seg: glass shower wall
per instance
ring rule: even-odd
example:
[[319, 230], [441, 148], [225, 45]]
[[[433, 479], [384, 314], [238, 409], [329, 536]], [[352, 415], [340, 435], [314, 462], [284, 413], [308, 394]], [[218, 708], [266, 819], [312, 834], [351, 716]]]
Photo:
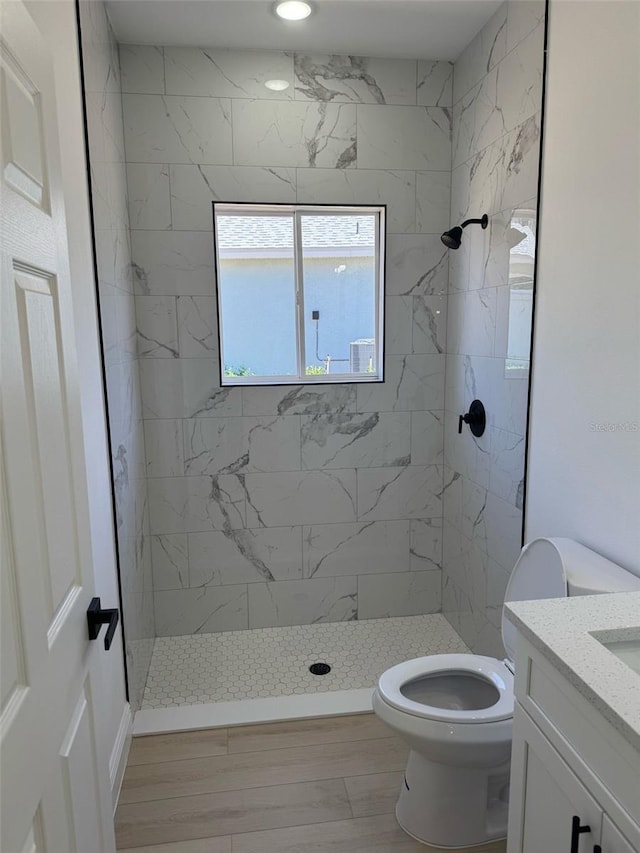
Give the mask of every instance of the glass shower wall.
[[[450, 253], [445, 405], [445, 470], [443, 560], [443, 613], [474, 652], [504, 657], [499, 625], [506, 584], [521, 547], [532, 312], [544, 54], [545, 2], [505, 2], [454, 65], [453, 150], [451, 225], [488, 213], [490, 226], [485, 230], [473, 225], [464, 232], [461, 248]], [[458, 434], [458, 419], [478, 397], [487, 410], [487, 430], [476, 439], [466, 427]]]
[[102, 2], [91, 1], [79, 3], [90, 169], [90, 177], [102, 342], [106, 385], [120, 580], [130, 704], [135, 712], [140, 706], [152, 653], [155, 634], [153, 605], [144, 442], [136, 344], [135, 310], [132, 278], [118, 48]]

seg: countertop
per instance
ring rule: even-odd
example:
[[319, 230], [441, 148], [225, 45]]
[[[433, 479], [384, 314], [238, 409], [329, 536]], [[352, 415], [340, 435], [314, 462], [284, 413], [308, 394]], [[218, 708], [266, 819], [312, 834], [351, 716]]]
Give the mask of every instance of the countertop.
[[544, 655], [557, 669], [636, 749], [640, 750], [640, 675], [603, 645], [603, 642], [619, 642], [640, 640], [640, 591], [610, 594], [582, 596], [564, 599], [512, 602], [506, 603], [506, 615], [526, 639]]

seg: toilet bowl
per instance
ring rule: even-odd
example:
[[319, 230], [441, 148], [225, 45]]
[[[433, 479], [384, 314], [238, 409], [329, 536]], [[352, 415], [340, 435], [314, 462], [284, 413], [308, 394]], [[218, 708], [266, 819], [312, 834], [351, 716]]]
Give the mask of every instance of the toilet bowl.
[[[396, 809], [397, 821], [406, 832], [424, 844], [453, 849], [478, 845], [507, 836], [508, 793], [514, 696], [513, 688], [516, 630], [502, 614], [502, 636], [507, 655], [505, 661], [473, 654], [429, 655], [398, 664], [382, 674], [373, 695], [373, 711], [411, 747]], [[505, 602], [640, 589], [640, 580], [571, 539], [535, 539], [522, 549], [506, 589]]]

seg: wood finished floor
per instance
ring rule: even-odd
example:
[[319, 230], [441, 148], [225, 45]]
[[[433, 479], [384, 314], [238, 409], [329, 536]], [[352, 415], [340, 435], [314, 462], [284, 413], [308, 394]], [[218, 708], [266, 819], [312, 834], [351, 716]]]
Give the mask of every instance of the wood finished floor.
[[[407, 747], [371, 714], [247, 726], [137, 738], [133, 741], [116, 816], [117, 849], [126, 853], [340, 853], [421, 853], [437, 851], [413, 840], [397, 826], [393, 812], [407, 755]], [[500, 842], [469, 849], [469, 853], [504, 853], [507, 844]]]

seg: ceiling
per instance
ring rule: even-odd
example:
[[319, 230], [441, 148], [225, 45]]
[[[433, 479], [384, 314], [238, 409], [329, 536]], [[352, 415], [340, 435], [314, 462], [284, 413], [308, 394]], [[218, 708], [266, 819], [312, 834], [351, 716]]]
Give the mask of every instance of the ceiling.
[[419, 58], [455, 60], [500, 5], [502, 0], [314, 0], [315, 13], [304, 22], [285, 22], [276, 17], [271, 0], [110, 0], [107, 4], [109, 16], [118, 41], [125, 43], [283, 50], [403, 58]]

